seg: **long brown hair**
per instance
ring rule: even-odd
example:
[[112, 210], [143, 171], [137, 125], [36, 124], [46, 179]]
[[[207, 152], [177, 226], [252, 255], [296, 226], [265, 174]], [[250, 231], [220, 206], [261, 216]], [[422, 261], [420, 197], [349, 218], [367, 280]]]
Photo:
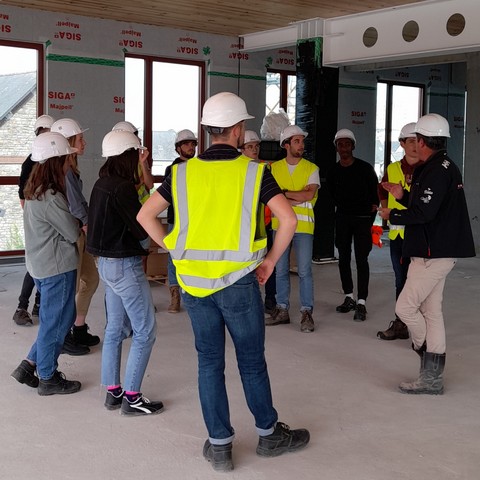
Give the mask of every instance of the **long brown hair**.
[[99, 176], [100, 178], [108, 176], [118, 176], [130, 181], [136, 185], [140, 182], [138, 173], [139, 151], [132, 148], [125, 151], [119, 155], [108, 157], [105, 163], [101, 168], [99, 172]]
[[[77, 153], [74, 153], [69, 155], [70, 159], [70, 164], [73, 171], [77, 176], [80, 176], [80, 172], [78, 168], [78, 158]], [[74, 147], [75, 141], [77, 135], [73, 135], [75, 136], [70, 137], [67, 139], [70, 146], [70, 147]]]
[[47, 190], [52, 190], [54, 195], [58, 192], [66, 196], [65, 187], [65, 175], [63, 169], [68, 156], [69, 155], [64, 155], [50, 158], [44, 163], [39, 163], [34, 166], [28, 180], [24, 190], [25, 200], [40, 200]]

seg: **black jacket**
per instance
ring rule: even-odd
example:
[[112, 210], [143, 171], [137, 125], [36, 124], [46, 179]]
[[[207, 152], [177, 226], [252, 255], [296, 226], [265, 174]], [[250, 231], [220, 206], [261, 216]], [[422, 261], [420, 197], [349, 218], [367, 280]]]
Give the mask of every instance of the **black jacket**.
[[[170, 204], [167, 210], [167, 220], [168, 224], [174, 224], [174, 210], [173, 205]], [[173, 166], [184, 161], [179, 157], [177, 157], [172, 163], [171, 165], [167, 166], [167, 167], [165, 171], [165, 178], [167, 178], [170, 174], [171, 176], [171, 170]]]
[[336, 211], [337, 215], [347, 215], [363, 217], [370, 217], [374, 221], [377, 212], [372, 212], [372, 205], [378, 206], [379, 202], [377, 189], [378, 183], [378, 179], [373, 167], [368, 163], [355, 157], [354, 161], [349, 167], [344, 167], [338, 162], [327, 172], [326, 179], [326, 184], [336, 206]]
[[395, 225], [405, 225], [405, 236], [403, 246], [403, 257], [440, 258], [459, 258], [475, 256], [475, 248], [470, 223], [461, 174], [457, 166], [447, 155], [445, 149], [436, 152], [425, 162], [418, 165], [414, 171], [410, 192], [405, 194], [400, 202], [406, 206], [406, 210], [393, 209], [390, 213], [390, 222]]
[[96, 256], [115, 258], [122, 258], [147, 254], [139, 242], [147, 238], [147, 233], [137, 221], [136, 217], [141, 207], [136, 189], [134, 184], [120, 177], [114, 176], [99, 178], [94, 185], [90, 199], [88, 221], [87, 251]]

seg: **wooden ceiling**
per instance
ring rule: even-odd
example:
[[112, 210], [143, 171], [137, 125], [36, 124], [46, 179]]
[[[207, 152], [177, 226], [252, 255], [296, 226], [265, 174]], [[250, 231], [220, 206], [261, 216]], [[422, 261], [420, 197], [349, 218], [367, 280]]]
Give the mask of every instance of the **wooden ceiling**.
[[70, 14], [181, 29], [223, 35], [236, 36], [284, 27], [293, 22], [316, 18], [331, 18], [420, 2], [422, 0], [330, 0], [326, 1], [316, 0], [0, 0], [1, 4]]

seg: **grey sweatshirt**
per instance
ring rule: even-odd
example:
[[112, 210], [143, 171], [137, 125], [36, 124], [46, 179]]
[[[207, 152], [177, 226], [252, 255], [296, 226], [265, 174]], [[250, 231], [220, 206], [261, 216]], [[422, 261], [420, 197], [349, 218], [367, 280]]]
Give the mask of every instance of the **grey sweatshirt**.
[[26, 200], [24, 208], [25, 249], [26, 255], [26, 268], [33, 278], [42, 279], [77, 269], [78, 257], [76, 242], [79, 236], [79, 226], [78, 222], [69, 211], [69, 207], [64, 196], [58, 192], [54, 195], [50, 189], [38, 200]]

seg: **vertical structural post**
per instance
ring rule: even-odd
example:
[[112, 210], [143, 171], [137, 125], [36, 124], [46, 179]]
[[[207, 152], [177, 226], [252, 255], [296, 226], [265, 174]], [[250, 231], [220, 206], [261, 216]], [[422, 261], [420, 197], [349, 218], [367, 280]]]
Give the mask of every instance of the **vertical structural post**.
[[321, 184], [315, 209], [315, 226], [313, 250], [313, 257], [326, 261], [334, 259], [334, 222], [335, 208], [325, 183], [326, 172], [336, 163], [336, 152], [333, 141], [337, 128], [338, 96], [338, 68], [322, 67], [322, 38], [307, 40], [297, 43], [297, 77], [296, 100], [296, 123], [309, 134], [306, 140], [306, 158], [313, 162], [319, 167]]
[[[480, 182], [480, 164], [478, 160], [478, 153], [480, 149], [480, 91], [479, 87], [480, 83], [480, 53], [476, 52], [467, 55], [467, 99], [465, 125], [466, 129], [465, 136], [464, 184], [475, 245], [477, 254], [480, 252], [480, 197], [478, 193], [478, 186]], [[454, 161], [460, 166], [460, 159], [453, 158]]]

